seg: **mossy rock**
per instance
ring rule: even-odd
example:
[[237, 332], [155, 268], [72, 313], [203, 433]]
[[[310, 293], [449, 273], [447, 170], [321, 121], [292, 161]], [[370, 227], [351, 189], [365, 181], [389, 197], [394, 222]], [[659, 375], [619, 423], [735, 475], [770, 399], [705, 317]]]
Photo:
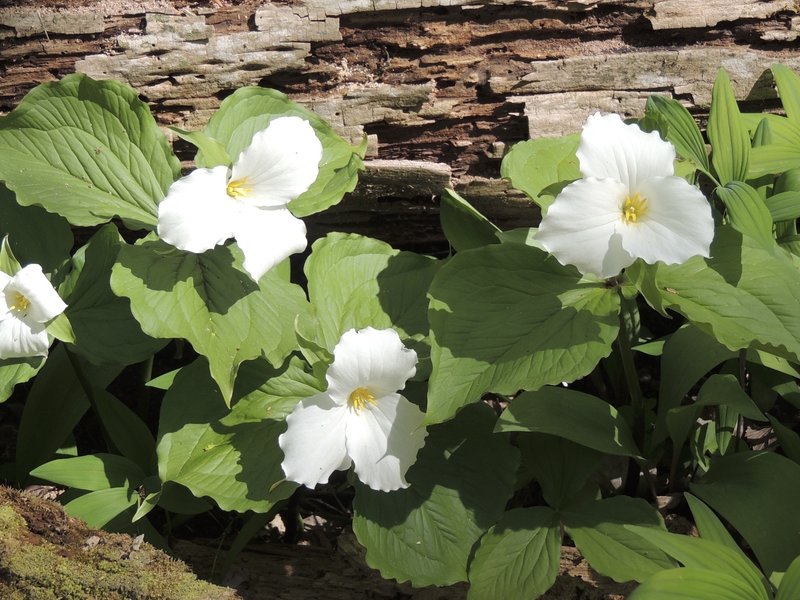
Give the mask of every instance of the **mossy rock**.
[[0, 485], [0, 598], [11, 600], [87, 600], [91, 599], [116, 600], [235, 600], [240, 597], [232, 590], [219, 587], [197, 579], [186, 566], [146, 543], [141, 543], [126, 535], [91, 530], [82, 521], [67, 516], [60, 505]]

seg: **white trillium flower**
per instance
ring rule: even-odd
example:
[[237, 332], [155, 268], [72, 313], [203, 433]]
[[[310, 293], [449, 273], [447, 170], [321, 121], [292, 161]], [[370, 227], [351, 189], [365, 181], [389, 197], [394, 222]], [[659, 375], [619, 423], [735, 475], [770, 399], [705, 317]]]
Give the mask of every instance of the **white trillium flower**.
[[46, 323], [62, 313], [67, 307], [44, 274], [39, 264], [30, 264], [18, 271], [13, 277], [0, 271], [0, 359], [39, 356], [47, 356], [50, 340], [45, 329]]
[[368, 327], [358, 331], [352, 329], [344, 333], [333, 352], [334, 359], [326, 375], [328, 386], [325, 392], [302, 400], [287, 418], [288, 428], [278, 439], [285, 456], [282, 466], [287, 479], [313, 488], [317, 483], [326, 483], [332, 471], [348, 469], [354, 463], [357, 477], [372, 489], [386, 491], [409, 487], [404, 475], [414, 462], [427, 434], [423, 424], [424, 415], [418, 407], [396, 392], [404, 388], [406, 381], [415, 374], [417, 358], [416, 352], [404, 347], [397, 333], [393, 329], [379, 330]]
[[273, 119], [267, 128], [255, 133], [249, 146], [243, 150], [231, 168], [220, 166], [209, 169], [197, 169], [172, 184], [158, 208], [158, 234], [161, 239], [182, 250], [195, 253], [205, 252], [233, 237], [244, 254], [244, 268], [256, 282], [268, 271], [291, 254], [303, 251], [307, 245], [305, 224], [291, 213], [286, 205], [307, 190], [317, 178], [323, 148], [309, 122], [298, 117], [290, 116]]
[[638, 126], [625, 124], [619, 116], [595, 114], [589, 117], [583, 129], [577, 154], [583, 178], [566, 186], [551, 204], [542, 220], [536, 239], [563, 264], [575, 265], [583, 274], [590, 273], [606, 278], [616, 275], [639, 258], [650, 264], [660, 261], [669, 264], [681, 263], [696, 255], [707, 257], [714, 232], [714, 224], [709, 203], [700, 190], [674, 174], [675, 150], [671, 143], [662, 140], [657, 132], [645, 133]]

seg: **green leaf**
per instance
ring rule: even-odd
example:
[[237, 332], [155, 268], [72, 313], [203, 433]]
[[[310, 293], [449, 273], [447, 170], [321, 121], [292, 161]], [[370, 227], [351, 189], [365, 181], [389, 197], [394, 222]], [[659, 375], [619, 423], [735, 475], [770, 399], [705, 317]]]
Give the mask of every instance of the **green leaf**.
[[667, 434], [666, 427], [666, 420], [670, 410], [680, 406], [683, 399], [697, 382], [713, 368], [727, 360], [736, 356], [735, 352], [728, 349], [707, 333], [692, 325], [685, 325], [673, 334], [665, 344], [661, 362], [661, 374], [654, 444], [664, 440]]
[[481, 539], [469, 569], [470, 588], [467, 596], [468, 600], [493, 600], [500, 598], [511, 600], [526, 600], [539, 597], [553, 585], [559, 572], [560, 560], [560, 528], [556, 513], [547, 506], [510, 510]]
[[[22, 482], [33, 468], [45, 462], [58, 450], [89, 407], [90, 403], [81, 380], [103, 390], [117, 375], [122, 367], [116, 366], [97, 367], [83, 361], [74, 355], [71, 360], [63, 345], [58, 344], [52, 350], [44, 368], [40, 371], [27, 397], [17, 436], [16, 459], [18, 480]], [[80, 378], [75, 369], [76, 363], [82, 371]]]
[[800, 191], [793, 190], [775, 194], [766, 199], [766, 206], [773, 222], [800, 219]]
[[10, 247], [15, 255], [26, 265], [32, 263], [41, 265], [44, 272], [52, 272], [68, 259], [73, 243], [73, 236], [69, 223], [60, 216], [50, 213], [37, 206], [21, 206], [17, 203], [15, 195], [2, 184], [0, 184], [0, 237], [8, 235]]
[[690, 508], [694, 522], [702, 538], [717, 543], [739, 553], [744, 559], [746, 556], [737, 544], [725, 526], [711, 509], [705, 504], [697, 498], [688, 492], [684, 492], [684, 496]]
[[352, 234], [333, 233], [314, 243], [311, 255], [306, 262], [305, 271], [308, 281], [308, 289], [313, 311], [317, 319], [315, 342], [324, 349], [332, 350], [344, 332], [352, 328], [358, 329], [367, 326], [396, 329], [403, 338], [423, 339], [429, 333], [426, 292], [440, 264], [434, 259], [409, 252], [401, 252], [380, 241]]
[[[563, 438], [545, 434], [530, 433], [518, 436], [517, 443], [521, 453], [521, 470], [536, 479], [542, 489], [542, 494], [548, 505], [559, 511], [572, 504], [584, 502], [588, 479], [599, 467], [601, 455], [596, 451]], [[527, 484], [529, 480], [523, 480], [518, 483]]]
[[146, 106], [129, 86], [113, 81], [95, 81], [82, 74], [72, 74], [59, 81], [40, 85], [25, 96], [16, 109], [0, 121], [0, 178], [15, 193], [20, 204], [41, 206], [64, 217], [73, 225], [92, 226], [119, 216], [129, 227], [153, 227], [157, 221], [157, 205], [174, 179], [179, 175], [179, 163]]
[[155, 440], [146, 424], [129, 408], [110, 393], [104, 390], [95, 390], [94, 407], [112, 443], [121, 454], [134, 463], [145, 473], [152, 473], [155, 469]]
[[739, 581], [739, 587], [747, 591], [749, 600], [769, 600], [763, 576], [753, 564], [742, 553], [710, 540], [660, 531], [656, 529], [632, 525], [627, 525], [627, 529], [653, 544], [688, 568], [709, 570], [721, 575], [727, 575]]
[[224, 146], [216, 140], [209, 137], [204, 132], [190, 132], [174, 127], [170, 127], [170, 130], [174, 132], [180, 138], [194, 145], [198, 150], [198, 155], [202, 154], [202, 162], [195, 165], [199, 168], [212, 168], [220, 165], [227, 166], [231, 166], [232, 161]]
[[797, 268], [788, 254], [776, 246], [769, 248], [747, 236], [743, 236], [729, 227], [718, 227], [711, 249], [712, 258], [706, 260], [696, 257], [680, 265], [633, 265], [626, 271], [642, 292], [650, 305], [662, 312], [667, 309], [676, 310], [731, 350], [746, 348], [753, 345], [795, 362], [800, 362], [800, 281]]
[[509, 243], [473, 249], [459, 253], [439, 270], [429, 290], [433, 370], [429, 387], [428, 422], [434, 423], [448, 420], [464, 405], [478, 400], [487, 390], [509, 395], [521, 389], [535, 390], [545, 385], [574, 380], [589, 373], [601, 358], [608, 355], [618, 331], [619, 296], [602, 282], [583, 279], [575, 268], [562, 266], [547, 253], [532, 247]]
[[495, 416], [487, 406], [477, 405], [464, 410], [451, 422], [430, 428], [426, 444], [407, 474], [410, 487], [389, 493], [375, 491], [357, 483], [354, 504], [353, 530], [359, 542], [366, 547], [366, 561], [370, 566], [379, 570], [384, 578], [394, 578], [401, 582], [410, 580], [414, 586], [448, 585], [467, 579], [467, 565], [475, 542], [503, 513], [505, 505], [512, 492], [519, 454], [508, 442], [507, 437], [491, 434]]
[[640, 457], [640, 452], [637, 448], [627, 423], [614, 407], [602, 400], [588, 394], [561, 387], [545, 387], [537, 391], [524, 393], [515, 398], [499, 417], [495, 431], [499, 432], [522, 431], [531, 431], [556, 435], [607, 454]]
[[[292, 115], [307, 119], [324, 147], [319, 174], [313, 185], [303, 194], [288, 204], [294, 216], [304, 217], [321, 211], [339, 202], [346, 193], [353, 190], [356, 184], [358, 171], [363, 168], [363, 159], [366, 148], [366, 140], [355, 148], [338, 136], [324, 120], [309, 110], [289, 100], [287, 96], [275, 90], [256, 87], [245, 87], [239, 89], [223, 101], [219, 109], [210, 119], [203, 132], [205, 136], [219, 143], [227, 152], [228, 156], [235, 160], [250, 143], [254, 134], [267, 127], [272, 118]], [[196, 158], [197, 165], [209, 165], [214, 162], [201, 150]]]
[[543, 138], [516, 143], [503, 159], [501, 166], [501, 176], [511, 181], [512, 186], [522, 191], [544, 209], [551, 203], [555, 194], [542, 194], [546, 189], [550, 192], [556, 192], [550, 187], [565, 184], [581, 177], [576, 151], [580, 140], [578, 134], [559, 138]]
[[775, 600], [794, 600], [800, 597], [800, 555], [792, 561], [792, 562], [781, 580]]
[[325, 385], [302, 370], [299, 360], [293, 360], [281, 369], [274, 369], [262, 360], [245, 363], [241, 367], [234, 391], [231, 410], [227, 409], [220, 394], [209, 377], [205, 361], [200, 359], [181, 370], [164, 399], [160, 416], [157, 448], [160, 478], [163, 482], [172, 481], [182, 484], [198, 497], [209, 496], [224, 510], [267, 512], [278, 501], [287, 497], [297, 488], [295, 484], [285, 482], [281, 464], [283, 456], [276, 439], [285, 429], [284, 419], [301, 399], [317, 394]]
[[764, 422], [768, 420], [763, 413], [748, 395], [744, 391], [734, 375], [713, 374], [705, 381], [698, 394], [696, 405], [701, 406], [728, 406], [743, 416], [754, 421]]
[[800, 436], [796, 432], [780, 423], [775, 417], [768, 415], [769, 419], [782, 450], [787, 457], [800, 465]]
[[747, 179], [754, 179], [766, 175], [777, 174], [782, 172], [800, 167], [800, 150], [795, 146], [776, 142], [776, 143], [751, 149], [749, 159], [749, 166], [747, 174]]
[[727, 209], [727, 214], [733, 228], [743, 234], [751, 237], [768, 247], [775, 243], [773, 235], [773, 222], [768, 208], [755, 189], [744, 183], [734, 180], [723, 187], [716, 188], [715, 192], [725, 205]]
[[145, 474], [136, 464], [124, 457], [116, 455], [100, 453], [69, 458], [53, 460], [38, 467], [32, 471], [30, 475], [61, 485], [77, 489], [94, 491], [118, 487], [133, 489], [137, 488], [144, 480]]
[[782, 104], [789, 120], [800, 125], [800, 77], [792, 70], [786, 66], [781, 64], [774, 64], [771, 68]]
[[440, 217], [441, 225], [447, 239], [456, 251], [461, 251], [490, 244], [500, 243], [496, 235], [500, 230], [452, 189], [445, 189], [440, 198]]
[[45, 357], [32, 357], [30, 358], [17, 358], [0, 360], [0, 404], [6, 401], [11, 395], [16, 385], [22, 383], [26, 382], [33, 378], [43, 365], [45, 361]]
[[700, 131], [694, 119], [685, 107], [678, 101], [668, 97], [654, 94], [648, 98], [645, 110], [646, 115], [658, 114], [667, 126], [664, 137], [674, 145], [679, 155], [688, 160], [697, 168], [706, 173], [710, 173], [710, 168], [704, 140]]
[[743, 589], [740, 578], [710, 570], [691, 568], [677, 568], [658, 572], [633, 591], [627, 600], [675, 600], [679, 598], [683, 600], [755, 600], [749, 589]]
[[68, 515], [84, 520], [90, 528], [101, 528], [128, 509], [136, 505], [138, 493], [134, 490], [124, 487], [117, 487], [90, 492], [75, 499], [66, 504], [64, 508]]
[[730, 81], [724, 69], [719, 69], [712, 91], [712, 100], [707, 129], [708, 135], [712, 148], [712, 163], [717, 174], [721, 185], [725, 185], [732, 181], [743, 181], [747, 178], [750, 147], [750, 139], [746, 129], [740, 117], [739, 111]]
[[72, 290], [64, 298], [68, 305], [65, 313], [68, 318], [75, 336], [74, 350], [95, 364], [114, 363], [125, 365], [143, 361], [165, 345], [165, 341], [155, 339], [145, 334], [132, 314], [129, 300], [115, 295], [110, 286], [110, 278], [121, 244], [116, 227], [110, 224], [101, 228], [74, 259], [76, 278], [72, 284]]
[[796, 500], [800, 495], [800, 466], [785, 457], [773, 453], [761, 452], [742, 452], [721, 457], [713, 461], [711, 468], [702, 481], [691, 485], [691, 491], [709, 505], [739, 531], [752, 549], [769, 578], [786, 570], [793, 559], [800, 554], [800, 514], [797, 510]]
[[235, 247], [219, 246], [202, 254], [183, 253], [159, 240], [146, 239], [134, 246], [123, 245], [112, 271], [111, 286], [115, 293], [130, 299], [132, 311], [145, 333], [157, 338], [184, 338], [190, 342], [196, 352], [208, 358], [212, 375], [222, 391], [226, 402], [230, 401], [237, 370], [242, 362], [264, 354], [273, 365], [279, 365], [297, 345], [293, 325], [297, 315], [307, 310], [305, 295], [299, 286], [287, 282], [271, 270], [256, 284], [236, 266], [241, 268], [241, 255]]
[[674, 564], [658, 545], [645, 540], [628, 530], [625, 525], [633, 524], [642, 525], [644, 529], [656, 531], [665, 530], [663, 521], [658, 511], [641, 499], [619, 496], [585, 504], [562, 511], [562, 518], [569, 534], [593, 569], [619, 582], [634, 580], [641, 581], [660, 570], [672, 568]]

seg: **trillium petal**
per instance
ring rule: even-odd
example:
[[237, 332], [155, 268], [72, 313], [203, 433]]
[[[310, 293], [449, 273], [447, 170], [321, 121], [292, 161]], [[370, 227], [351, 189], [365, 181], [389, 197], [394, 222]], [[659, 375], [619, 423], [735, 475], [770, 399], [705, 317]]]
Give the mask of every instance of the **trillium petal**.
[[305, 223], [297, 218], [286, 208], [281, 207], [269, 208], [260, 208], [243, 206], [233, 229], [233, 234], [244, 255], [244, 268], [257, 282], [267, 271], [292, 254], [303, 251], [307, 244]]
[[287, 418], [288, 430], [279, 436], [279, 444], [285, 455], [282, 467], [287, 479], [313, 488], [317, 483], [326, 483], [333, 471], [349, 467], [350, 462], [346, 452], [345, 440], [347, 408], [335, 405], [325, 393], [301, 400]]
[[17, 358], [35, 356], [44, 356], [48, 355], [49, 340], [43, 325], [38, 323], [28, 324], [12, 314], [0, 322], [0, 359]]
[[165, 197], [158, 206], [158, 234], [161, 239], [181, 250], [196, 253], [201, 253], [211, 249], [233, 236], [233, 227], [240, 204], [228, 195], [226, 191], [228, 169], [224, 166], [219, 166], [212, 169], [197, 169], [172, 184]]
[[624, 123], [618, 114], [603, 115], [596, 113], [589, 117], [583, 129], [577, 154], [581, 172], [585, 177], [610, 178], [625, 184], [630, 188], [637, 189], [640, 182], [655, 176], [671, 176], [674, 172], [675, 149], [670, 143], [662, 140], [657, 132], [644, 133], [637, 125]]
[[283, 206], [306, 191], [317, 178], [323, 151], [322, 145], [308, 121], [295, 116], [275, 118], [267, 128], [254, 134], [251, 144], [239, 155], [232, 168], [231, 181], [244, 181], [243, 186], [247, 191], [241, 200], [254, 206]]
[[328, 392], [335, 401], [345, 404], [352, 390], [362, 387], [377, 397], [403, 389], [407, 380], [416, 373], [417, 353], [405, 347], [396, 331], [391, 329], [379, 330], [368, 327], [358, 331], [352, 329], [344, 333], [333, 351], [334, 359], [327, 373]]
[[639, 194], [647, 200], [647, 212], [640, 222], [630, 225], [621, 224], [622, 243], [625, 250], [651, 264], [660, 261], [670, 264], [682, 263], [696, 255], [707, 257], [714, 233], [714, 225], [710, 204], [700, 190], [679, 177], [655, 177], [642, 183], [639, 188]]
[[575, 265], [583, 274], [592, 273], [604, 278], [616, 275], [635, 260], [622, 246], [619, 237], [614, 235], [621, 220], [621, 212], [628, 189], [622, 184], [611, 179], [586, 178], [576, 181], [564, 188], [551, 205], [543, 218], [535, 239], [561, 263]]
[[347, 454], [352, 458], [358, 478], [372, 489], [383, 491], [389, 491], [409, 487], [405, 477], [409, 467], [416, 461], [417, 454], [424, 444], [427, 433], [422, 425], [424, 416], [420, 409], [399, 394], [391, 393], [376, 399], [376, 404], [359, 411], [348, 410], [346, 432]]
[[6, 285], [4, 295], [7, 301], [14, 302], [14, 298], [9, 296], [9, 292], [17, 293], [24, 297], [29, 303], [27, 308], [24, 312], [24, 318], [27, 322], [44, 323], [54, 318], [63, 312], [67, 307], [43, 272], [41, 266], [37, 264], [31, 264], [22, 268]]

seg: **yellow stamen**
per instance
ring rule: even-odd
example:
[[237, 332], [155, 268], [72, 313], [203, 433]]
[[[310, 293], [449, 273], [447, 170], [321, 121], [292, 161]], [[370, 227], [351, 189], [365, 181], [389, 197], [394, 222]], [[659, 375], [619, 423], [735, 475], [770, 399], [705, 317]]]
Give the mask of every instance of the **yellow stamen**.
[[30, 305], [30, 301], [23, 295], [19, 292], [14, 292], [14, 302], [9, 309], [16, 312], [21, 313], [26, 311]]
[[373, 394], [371, 394], [365, 387], [358, 387], [349, 395], [348, 404], [357, 414], [368, 405], [376, 405], [377, 403]]
[[635, 224], [647, 214], [648, 210], [647, 203], [647, 199], [642, 197], [639, 193], [635, 193], [626, 197], [622, 210], [622, 219], [627, 224]]
[[252, 188], [248, 186], [248, 182], [247, 178], [241, 178], [243, 179], [232, 180], [227, 184], [226, 191], [229, 196], [233, 198], [237, 198], [247, 196], [252, 192]]

